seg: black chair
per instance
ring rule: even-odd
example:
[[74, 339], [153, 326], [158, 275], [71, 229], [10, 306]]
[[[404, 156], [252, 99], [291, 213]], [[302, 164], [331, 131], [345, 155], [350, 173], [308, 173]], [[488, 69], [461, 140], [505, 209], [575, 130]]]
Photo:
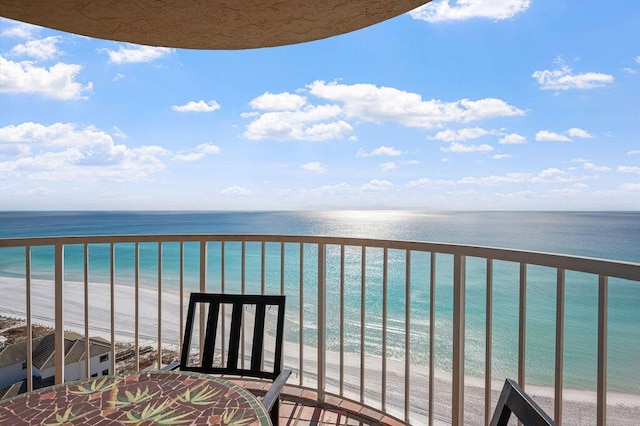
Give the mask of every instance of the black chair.
[[556, 424], [524, 391], [517, 383], [510, 379], [506, 379], [490, 423], [491, 426], [507, 426], [512, 412], [524, 426], [556, 426]]
[[[176, 369], [201, 373], [260, 378], [271, 380], [272, 384], [262, 399], [262, 403], [269, 412], [274, 425], [278, 425], [279, 413], [279, 396], [292, 370], [282, 370], [282, 356], [285, 306], [285, 296], [275, 295], [249, 295], [192, 293], [190, 297], [180, 362], [168, 365], [165, 369]], [[222, 305], [232, 305], [230, 325], [225, 326], [229, 331], [226, 347], [226, 365], [214, 365], [214, 357], [219, 317]], [[197, 306], [204, 312], [207, 307], [208, 313], [205, 329], [203, 350], [197, 365], [190, 365], [190, 352], [192, 335]], [[252, 344], [251, 348], [249, 368], [242, 368], [242, 361], [239, 357], [243, 326], [243, 311], [250, 306], [255, 306]], [[265, 317], [273, 308], [277, 308], [273, 370], [264, 369], [263, 351], [265, 342]]]

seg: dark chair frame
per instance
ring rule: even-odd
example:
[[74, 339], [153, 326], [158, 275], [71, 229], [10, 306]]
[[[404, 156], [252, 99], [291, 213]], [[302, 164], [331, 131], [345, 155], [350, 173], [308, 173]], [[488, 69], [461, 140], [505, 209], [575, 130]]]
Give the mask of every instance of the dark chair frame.
[[521, 423], [526, 426], [556, 426], [556, 424], [518, 384], [510, 379], [506, 379], [490, 423], [491, 426], [507, 426], [510, 417], [513, 412]]
[[[166, 369], [173, 369], [178, 368], [183, 371], [191, 371], [200, 373], [259, 378], [271, 380], [272, 384], [262, 399], [262, 403], [270, 414], [271, 420], [274, 425], [278, 425], [279, 415], [279, 397], [292, 370], [282, 370], [282, 363], [285, 303], [285, 295], [250, 295], [203, 293], [192, 293], [190, 297], [180, 362], [171, 364]], [[233, 305], [231, 316], [230, 332], [227, 347], [226, 365], [219, 367], [213, 366], [220, 305]], [[206, 322], [204, 344], [200, 365], [188, 365], [189, 355], [195, 318], [195, 309], [198, 304], [209, 307]], [[255, 315], [250, 364], [249, 368], [238, 368], [243, 312], [246, 306], [255, 306]], [[269, 371], [263, 368], [263, 354], [265, 331], [265, 317], [267, 308], [274, 306], [278, 307], [273, 371]]]

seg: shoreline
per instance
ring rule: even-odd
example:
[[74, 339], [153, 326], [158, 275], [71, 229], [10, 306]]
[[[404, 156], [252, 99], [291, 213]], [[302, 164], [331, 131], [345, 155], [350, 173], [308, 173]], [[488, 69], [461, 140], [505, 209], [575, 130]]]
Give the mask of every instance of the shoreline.
[[[99, 336], [110, 340], [110, 285], [105, 283], [89, 283], [89, 328], [91, 336]], [[156, 289], [140, 285], [138, 290], [139, 300], [139, 344], [157, 346], [157, 319], [158, 293]], [[116, 284], [115, 289], [115, 323], [120, 326], [115, 332], [115, 341], [120, 342], [130, 342], [134, 340], [134, 287]], [[162, 287], [162, 347], [174, 349], [179, 345], [179, 291]], [[31, 285], [32, 322], [53, 327], [53, 281], [33, 279]], [[65, 328], [84, 334], [84, 283], [65, 281]], [[403, 418], [404, 396], [404, 362], [387, 358], [387, 411]], [[4, 296], [0, 300], [0, 314], [24, 318], [25, 304], [25, 279], [0, 277], [0, 283]], [[607, 392], [607, 408], [610, 414], [620, 411], [616, 417], [616, 424], [637, 424], [640, 419], [640, 395], [612, 392]], [[579, 418], [595, 410], [596, 395], [594, 391], [564, 388], [563, 393], [563, 411], [572, 424], [575, 416]], [[476, 420], [484, 411], [484, 378], [465, 376], [465, 413]], [[451, 372], [436, 369], [434, 377], [434, 413], [443, 420], [447, 418], [450, 399]], [[344, 375], [345, 397], [359, 399], [360, 355], [344, 353]], [[416, 384], [417, 394], [410, 395], [413, 407], [425, 406], [419, 402], [428, 398], [428, 366], [410, 364], [411, 382]], [[381, 389], [381, 359], [368, 355], [365, 359], [367, 397], [371, 395], [371, 389]], [[528, 385], [525, 391], [540, 399], [539, 404], [549, 413], [553, 413], [554, 386]], [[311, 384], [317, 369], [317, 348], [309, 347], [304, 350], [304, 376]], [[297, 372], [299, 368], [299, 344], [285, 345], [285, 365]], [[339, 352], [327, 351], [325, 358], [327, 362], [326, 372], [339, 372]], [[492, 407], [496, 402], [504, 380], [492, 380]], [[338, 377], [327, 376], [327, 391], [339, 390], [337, 382]], [[184, 302], [188, 304], [188, 295], [184, 295]], [[378, 405], [382, 395], [377, 395]], [[367, 402], [375, 406], [375, 400]]]

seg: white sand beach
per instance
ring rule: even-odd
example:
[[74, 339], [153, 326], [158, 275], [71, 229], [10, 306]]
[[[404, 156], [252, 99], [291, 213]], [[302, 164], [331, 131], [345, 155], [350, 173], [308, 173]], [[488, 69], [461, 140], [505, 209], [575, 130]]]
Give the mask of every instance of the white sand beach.
[[[90, 283], [89, 288], [89, 305], [88, 318], [91, 335], [110, 339], [110, 285], [102, 283]], [[128, 342], [134, 340], [135, 326], [135, 289], [129, 286], [115, 285], [115, 340]], [[595, 425], [596, 408], [594, 392], [564, 389], [563, 423], [574, 425]], [[140, 286], [139, 291], [139, 343], [157, 345], [158, 325], [158, 289]], [[162, 346], [175, 348], [179, 344], [180, 328], [179, 293], [163, 288], [161, 300], [162, 306]], [[607, 410], [610, 425], [640, 425], [640, 395], [609, 393]], [[32, 280], [31, 286], [32, 322], [53, 327], [54, 309], [54, 289], [52, 281]], [[0, 315], [24, 318], [26, 310], [25, 283], [23, 279], [0, 277]], [[412, 364], [410, 374], [412, 411], [410, 419], [412, 424], [425, 424], [428, 404], [428, 367]], [[64, 323], [66, 329], [84, 333], [84, 283], [64, 282]], [[388, 359], [387, 370], [387, 410], [400, 418], [404, 417], [404, 363]], [[484, 406], [484, 378], [466, 377], [465, 382], [465, 424], [483, 424]], [[451, 400], [451, 373], [437, 370], [434, 379], [434, 413], [438, 423], [449, 424]], [[381, 360], [368, 356], [365, 360], [366, 379], [364, 384], [366, 391], [365, 402], [375, 407], [380, 407], [381, 395], [376, 391], [382, 388]], [[346, 396], [358, 400], [360, 389], [360, 356], [353, 354], [344, 354], [344, 387]], [[329, 351], [326, 355], [326, 391], [337, 394], [339, 387], [339, 353]], [[315, 386], [317, 367], [317, 349], [306, 346], [303, 350], [303, 385]], [[296, 343], [285, 343], [285, 365], [295, 371], [290, 380], [294, 385], [299, 383], [300, 350]], [[553, 414], [553, 388], [528, 386], [527, 390], [549, 414]], [[503, 381], [499, 379], [492, 384], [492, 407], [497, 400]], [[189, 296], [185, 294], [185, 306]]]

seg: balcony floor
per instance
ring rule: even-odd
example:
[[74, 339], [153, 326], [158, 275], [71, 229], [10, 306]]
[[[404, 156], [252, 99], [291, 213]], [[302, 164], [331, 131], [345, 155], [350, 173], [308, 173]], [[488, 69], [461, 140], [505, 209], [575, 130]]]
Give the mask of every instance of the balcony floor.
[[[370, 408], [352, 401], [338, 398], [333, 396], [327, 396], [322, 404], [317, 402], [317, 395], [315, 391], [287, 385], [281, 394], [280, 417], [279, 426], [314, 425], [322, 426], [335, 425], [364, 426], [368, 425], [399, 426], [404, 425], [404, 423]], [[261, 381], [249, 380], [232, 380], [232, 381], [258, 395], [263, 394], [270, 384]]]

